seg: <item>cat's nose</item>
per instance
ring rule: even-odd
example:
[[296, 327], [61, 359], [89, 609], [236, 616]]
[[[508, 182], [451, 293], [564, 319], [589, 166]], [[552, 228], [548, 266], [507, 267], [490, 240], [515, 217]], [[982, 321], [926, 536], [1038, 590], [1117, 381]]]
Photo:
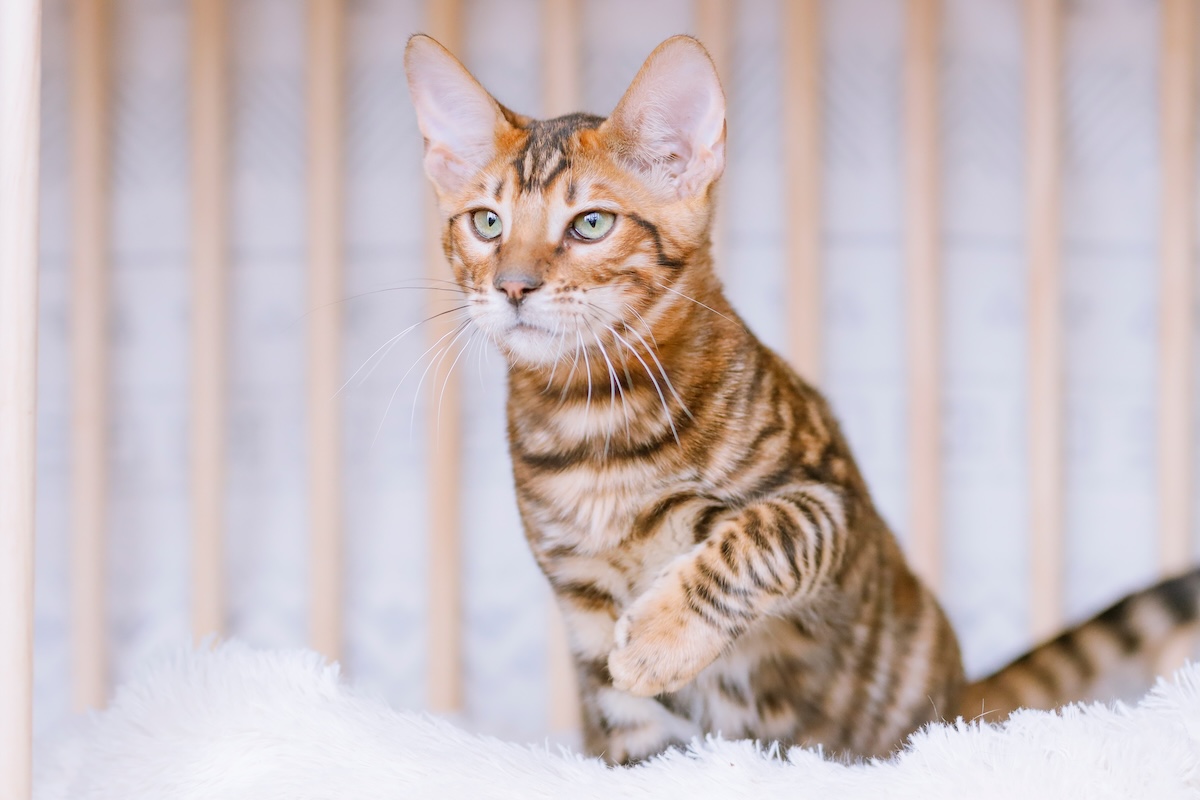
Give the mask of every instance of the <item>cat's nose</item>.
[[529, 294], [541, 286], [543, 281], [532, 276], [526, 275], [519, 275], [515, 276], [505, 276], [496, 282], [496, 288], [506, 294], [508, 301], [514, 306], [518, 306], [525, 298]]

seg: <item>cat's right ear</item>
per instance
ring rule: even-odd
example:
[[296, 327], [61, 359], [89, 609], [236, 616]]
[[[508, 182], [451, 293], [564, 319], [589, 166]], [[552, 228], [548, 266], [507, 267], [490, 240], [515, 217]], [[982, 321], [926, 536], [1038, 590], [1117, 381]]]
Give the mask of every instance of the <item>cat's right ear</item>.
[[499, 105], [450, 52], [431, 37], [419, 34], [409, 38], [405, 54], [405, 68], [419, 127], [425, 141], [425, 172], [441, 194], [455, 194], [495, 156], [497, 135], [510, 127]]
[[675, 36], [662, 43], [649, 56], [625, 94], [601, 130], [609, 135], [613, 150], [624, 163], [642, 174], [651, 186], [659, 187], [681, 199], [702, 195], [723, 172], [725, 160], [725, 100], [715, 68], [707, 52], [697, 40], [687, 36]]

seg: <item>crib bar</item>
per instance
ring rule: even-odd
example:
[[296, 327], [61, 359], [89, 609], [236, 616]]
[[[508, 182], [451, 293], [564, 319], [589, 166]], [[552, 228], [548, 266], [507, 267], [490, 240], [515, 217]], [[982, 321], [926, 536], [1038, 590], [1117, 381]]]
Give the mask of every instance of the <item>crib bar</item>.
[[793, 0], [783, 4], [783, 109], [786, 209], [788, 232], [786, 243], [788, 331], [788, 353], [793, 363], [806, 379], [819, 383], [821, 370], [822, 250], [821, 246], [822, 206], [821, 200], [823, 111], [821, 87], [822, 35], [820, 0]]
[[[579, 55], [581, 51], [578, 0], [543, 0], [542, 57], [542, 71], [545, 77], [543, 91], [543, 115], [550, 118], [579, 109], [581, 96]], [[557, 606], [550, 601], [547, 632], [548, 662], [548, 722], [551, 732], [577, 731], [581, 723], [576, 675], [567, 641], [565, 627]]]
[[228, 17], [226, 0], [191, 0], [191, 174], [192, 338], [191, 498], [192, 502], [192, 631], [197, 640], [223, 631], [223, 554], [227, 369], [228, 222], [225, 210], [228, 206]]
[[908, 0], [906, 8], [904, 85], [905, 255], [907, 267], [907, 316], [909, 359], [909, 414], [911, 489], [910, 541], [915, 570], [935, 590], [941, 581], [941, 501], [942, 465], [940, 449], [940, 251], [939, 86], [940, 0]]
[[112, 8], [109, 0], [75, 0], [71, 5], [71, 135], [72, 257], [71, 320], [72, 399], [71, 448], [71, 629], [73, 669], [73, 704], [77, 710], [103, 706], [107, 693], [105, 548], [108, 434], [109, 312], [109, 251], [110, 67]]
[[335, 397], [342, 379], [341, 328], [343, 213], [345, 17], [344, 0], [308, 0], [308, 42], [307, 63], [309, 176], [308, 180], [309, 282], [308, 346], [310, 362], [309, 385], [309, 480], [311, 540], [311, 582], [310, 637], [313, 648], [332, 659], [341, 658], [343, 597], [341, 408]]
[[736, 21], [732, 0], [694, 0], [694, 11], [697, 36], [707, 49], [715, 65], [724, 89], [728, 93], [732, 77], [733, 37]]
[[580, 110], [581, 89], [578, 56], [582, 49], [580, 38], [578, 0], [542, 0], [543, 107], [542, 114], [547, 119]]
[[[736, 22], [732, 0], [694, 0], [694, 16], [696, 35], [705, 46], [713, 60], [725, 94], [727, 110], [733, 86], [732, 63], [734, 34]], [[719, 274], [727, 276], [732, 275], [727, 244], [727, 226], [728, 212], [721, 200], [726, 194], [718, 183], [716, 199], [716, 209], [711, 228], [711, 252], [714, 264]]]
[[[465, 336], [447, 350], [448, 357], [437, 362], [426, 378], [428, 419], [429, 560], [429, 640], [427, 688], [430, 708], [441, 713], [463, 709], [461, 549], [460, 491], [461, 404], [459, 382], [448, 369]], [[426, 0], [426, 32], [462, 58], [464, 54], [460, 0]], [[449, 280], [450, 274], [441, 246], [442, 226], [431, 189], [426, 204], [426, 270], [430, 279]], [[431, 346], [444, 336], [431, 355], [454, 340], [458, 319], [450, 314], [433, 319], [428, 326]], [[445, 305], [432, 299], [425, 313], [431, 316], [445, 310]]]
[[1029, 375], [1031, 539], [1031, 626], [1035, 638], [1044, 638], [1059, 628], [1063, 611], [1063, 518], [1062, 495], [1064, 490], [1061, 277], [1062, 47], [1062, 21], [1059, 0], [1026, 0], [1027, 203], [1029, 246]]
[[1195, 0], [1166, 0], [1162, 8], [1161, 87], [1161, 165], [1162, 173], [1161, 228], [1159, 410], [1158, 420], [1161, 562], [1165, 572], [1183, 571], [1193, 559], [1192, 532], [1193, 443], [1192, 406], [1194, 373], [1192, 344], [1194, 291], [1196, 133], [1197, 53], [1197, 11]]
[[0, 677], [0, 798], [24, 799], [31, 795], [33, 656], [36, 433], [38, 182], [40, 87], [40, 3], [36, 0], [12, 0], [0, 4], [0, 108], [5, 116], [0, 127]]

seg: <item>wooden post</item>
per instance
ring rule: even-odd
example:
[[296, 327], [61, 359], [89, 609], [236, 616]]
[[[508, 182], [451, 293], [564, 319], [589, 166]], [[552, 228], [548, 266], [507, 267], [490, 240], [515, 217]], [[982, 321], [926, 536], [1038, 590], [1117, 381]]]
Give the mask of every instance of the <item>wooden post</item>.
[[310, 635], [312, 647], [334, 661], [341, 658], [342, 645], [343, 577], [343, 528], [341, 407], [335, 398], [342, 379], [340, 302], [343, 291], [342, 269], [345, 76], [345, 10], [343, 0], [308, 0], [308, 125], [309, 329], [309, 474], [312, 590], [310, 616]]
[[[581, 94], [579, 54], [581, 50], [577, 0], [543, 0], [542, 56], [543, 86], [543, 116], [550, 118], [577, 110]], [[550, 730], [556, 732], [576, 731], [581, 727], [580, 706], [576, 676], [562, 617], [556, 604], [551, 601], [548, 614], [548, 718]]]
[[581, 95], [579, 57], [582, 47], [579, 26], [578, 0], [542, 0], [542, 27], [543, 117], [551, 118], [581, 110], [579, 104]]
[[[430, 709], [441, 712], [457, 711], [463, 707], [460, 493], [461, 393], [459, 380], [448, 372], [451, 359], [444, 359], [429, 372], [430, 413], [436, 418], [429, 423], [428, 462], [430, 528], [429, 533], [429, 643], [428, 686]], [[458, 56], [462, 56], [461, 0], [427, 0], [426, 31]], [[429, 188], [426, 206], [426, 268], [430, 277], [445, 280], [449, 270], [441, 246], [442, 224], [433, 194]], [[451, 314], [431, 320], [429, 333], [431, 345], [450, 332], [457, 322]], [[435, 314], [445, 309], [435, 301], [431, 301], [428, 314]]]
[[35, 518], [38, 210], [40, 95], [40, 3], [36, 0], [11, 0], [0, 4], [0, 156], [0, 677], [0, 799], [22, 800], [31, 796]]
[[1028, 219], [1029, 245], [1030, 437], [1032, 605], [1032, 631], [1036, 638], [1045, 638], [1059, 628], [1062, 617], [1063, 541], [1062, 317], [1061, 310], [1061, 132], [1062, 108], [1061, 85], [1062, 53], [1061, 9], [1058, 0], [1026, 0]]
[[[695, 0], [695, 25], [698, 39], [704, 44], [714, 62], [726, 99], [726, 106], [732, 90], [732, 63], [735, 17], [731, 0]], [[728, 213], [721, 201], [723, 196], [727, 196], [718, 185], [716, 198], [717, 204], [711, 230], [712, 245], [711, 250], [713, 262], [719, 274], [728, 275], [727, 221]]]
[[103, 706], [107, 693], [105, 570], [105, 532], [107, 517], [109, 314], [109, 230], [110, 92], [111, 8], [109, 0], [74, 0], [71, 7], [71, 160], [72, 229], [71, 350], [72, 365], [71, 546], [73, 705], [78, 710]]
[[1192, 413], [1193, 349], [1192, 340], [1195, 293], [1194, 262], [1196, 201], [1195, 197], [1197, 84], [1197, 8], [1195, 0], [1166, 0], [1162, 6], [1161, 87], [1161, 228], [1159, 410], [1160, 553], [1163, 570], [1169, 573], [1181, 571], [1194, 561], [1192, 542], [1193, 434]]
[[907, 0], [904, 84], [905, 108], [905, 206], [910, 403], [911, 535], [913, 559], [917, 573], [936, 591], [941, 579], [941, 486], [942, 482], [940, 376], [941, 368], [940, 327], [940, 176], [939, 163], [940, 119], [938, 74], [940, 34], [940, 3], [936, 0]]
[[823, 113], [821, 78], [822, 42], [820, 0], [791, 0], [783, 4], [783, 107], [786, 216], [788, 223], [786, 250], [788, 321], [788, 349], [792, 362], [806, 379], [819, 383], [821, 373], [822, 281], [822, 157]]
[[228, 168], [229, 101], [227, 71], [229, 46], [226, 0], [191, 0], [191, 91], [192, 207], [191, 211], [192, 297], [192, 377], [191, 464], [193, 540], [192, 551], [192, 626], [195, 639], [223, 632], [223, 555], [225, 469], [227, 336]]

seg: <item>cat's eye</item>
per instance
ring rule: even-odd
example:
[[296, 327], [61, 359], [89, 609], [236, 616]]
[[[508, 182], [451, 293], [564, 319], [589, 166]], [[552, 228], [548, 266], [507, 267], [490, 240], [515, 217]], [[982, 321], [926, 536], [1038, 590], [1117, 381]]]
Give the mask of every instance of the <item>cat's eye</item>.
[[572, 232], [578, 237], [585, 240], [598, 240], [608, 233], [615, 221], [615, 214], [606, 211], [594, 210], [580, 214], [573, 219], [571, 227]]
[[491, 210], [483, 209], [474, 212], [473, 217], [474, 226], [479, 235], [483, 238], [488, 240], [497, 238], [502, 233], [502, 226], [501, 221], [497, 213]]

